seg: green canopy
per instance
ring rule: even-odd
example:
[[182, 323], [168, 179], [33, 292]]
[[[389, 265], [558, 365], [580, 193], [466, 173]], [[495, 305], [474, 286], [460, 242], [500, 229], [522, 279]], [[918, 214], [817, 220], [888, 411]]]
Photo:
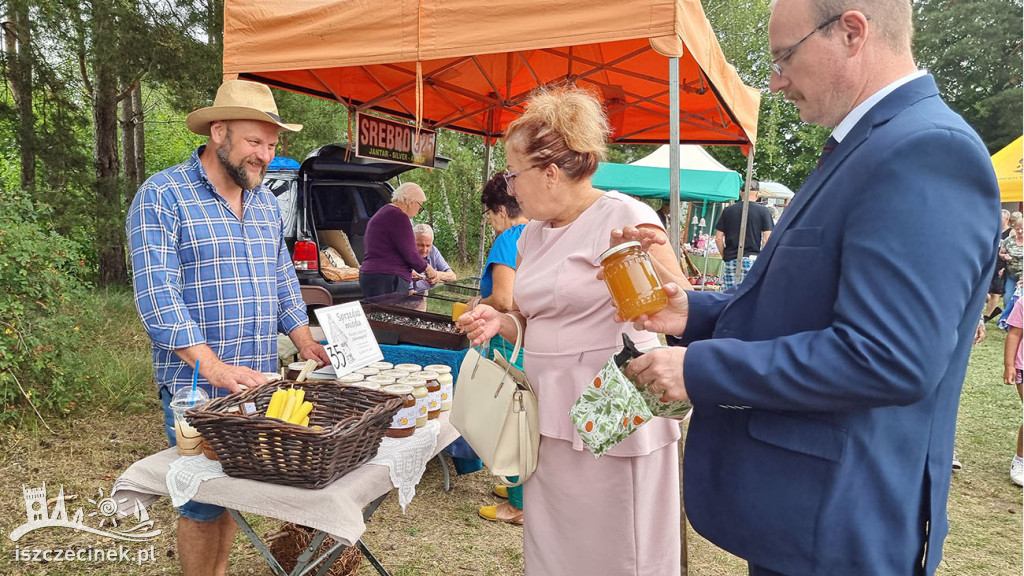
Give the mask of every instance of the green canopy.
[[[633, 196], [644, 198], [658, 198], [666, 200], [670, 199], [669, 182], [670, 173], [668, 168], [652, 167], [610, 163], [599, 163], [598, 169], [592, 178], [592, 185], [601, 190], [615, 190]], [[680, 169], [680, 199], [686, 201], [698, 201], [723, 202], [737, 199], [742, 182], [740, 175], [735, 172], [726, 172]]]

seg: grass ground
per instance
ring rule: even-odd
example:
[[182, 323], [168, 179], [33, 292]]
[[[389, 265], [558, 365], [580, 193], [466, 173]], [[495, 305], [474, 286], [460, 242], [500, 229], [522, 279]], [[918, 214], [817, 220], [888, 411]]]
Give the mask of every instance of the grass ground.
[[[21, 489], [46, 483], [52, 498], [60, 485], [76, 498], [67, 504], [71, 513], [80, 506], [88, 513], [96, 508], [87, 502], [109, 492], [113, 480], [132, 462], [165, 446], [150, 368], [148, 342], [136, 318], [128, 294], [121, 292], [97, 292], [84, 306], [98, 313], [87, 329], [96, 336], [80, 356], [82, 372], [94, 382], [94, 395], [66, 420], [48, 421], [57, 434], [53, 436], [31, 419], [0, 432], [0, 575], [91, 574], [97, 576], [179, 574], [175, 542], [175, 511], [165, 499], [148, 510], [163, 533], [152, 542], [155, 559], [140, 566], [122, 562], [45, 563], [14, 561], [14, 552], [28, 548], [106, 548], [117, 544], [82, 532], [54, 529], [34, 531], [14, 544], [7, 535], [27, 519]], [[1022, 410], [1014, 390], [1000, 384], [1003, 334], [993, 329], [986, 341], [975, 348], [964, 388], [957, 434], [957, 450], [965, 468], [953, 475], [949, 508], [951, 527], [939, 573], [943, 576], [1006, 576], [1022, 574], [1022, 490], [1009, 482], [1008, 471]], [[475, 514], [480, 505], [497, 503], [489, 493], [492, 484], [483, 472], [455, 478], [451, 492], [443, 492], [441, 470], [435, 459], [430, 465], [407, 512], [402, 515], [395, 498], [389, 498], [371, 519], [364, 540], [394, 576], [445, 575], [521, 575], [523, 563], [520, 528], [486, 522]], [[745, 563], [688, 531], [689, 574], [732, 576], [746, 575]], [[239, 535], [233, 553], [230, 574], [270, 574], [252, 547]], [[251, 517], [258, 534], [276, 533], [279, 521]], [[374, 571], [364, 562], [358, 573], [371, 575]]]

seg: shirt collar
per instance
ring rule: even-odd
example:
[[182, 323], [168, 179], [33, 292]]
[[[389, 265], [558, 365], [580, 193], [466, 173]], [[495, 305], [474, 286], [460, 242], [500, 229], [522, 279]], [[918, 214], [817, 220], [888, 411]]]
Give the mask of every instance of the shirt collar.
[[862, 118], [877, 104], [885, 97], [897, 89], [901, 86], [925, 75], [928, 72], [924, 70], [919, 70], [895, 81], [884, 87], [865, 100], [851, 111], [836, 127], [831, 136], [835, 139], [837, 143], [842, 141], [859, 121]]

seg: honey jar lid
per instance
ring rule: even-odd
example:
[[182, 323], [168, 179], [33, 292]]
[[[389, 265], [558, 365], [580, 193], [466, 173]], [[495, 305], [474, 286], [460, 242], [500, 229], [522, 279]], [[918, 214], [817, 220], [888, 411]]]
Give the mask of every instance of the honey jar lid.
[[362, 381], [364, 378], [362, 374], [356, 373], [350, 373], [342, 376], [338, 378], [338, 381], [342, 383], [353, 383]]
[[403, 363], [395, 365], [394, 369], [403, 371], [408, 372], [418, 372], [422, 370], [422, 368], [420, 365], [411, 363]]
[[442, 364], [432, 364], [424, 367], [424, 371], [430, 371], [435, 372], [439, 374], [444, 374], [451, 373], [452, 369], [450, 366]]
[[409, 385], [394, 384], [392, 385], [385, 386], [380, 390], [385, 393], [402, 396], [407, 396], [413, 394], [413, 387]]
[[365, 381], [373, 383], [380, 385], [387, 385], [396, 383], [394, 378], [388, 376], [380, 375], [366, 377]]
[[366, 381], [365, 380], [358, 382], [352, 383], [352, 387], [359, 387], [372, 390], [380, 390], [382, 386], [378, 383]]
[[390, 362], [380, 361], [369, 364], [369, 367], [374, 368], [378, 370], [388, 370], [393, 368], [395, 366]]
[[422, 371], [412, 374], [411, 376], [429, 381], [432, 380], [438, 380], [439, 376], [438, 372], [428, 371]]
[[426, 380], [416, 377], [409, 376], [411, 377], [402, 378], [397, 380], [396, 384], [399, 385], [420, 386], [426, 386], [427, 384]]
[[366, 367], [360, 368], [354, 371], [355, 373], [366, 376], [370, 376], [379, 374], [380, 370], [377, 368], [368, 366]]
[[598, 257], [598, 264], [602, 264], [605, 259], [617, 253], [622, 252], [635, 247], [641, 247], [641, 243], [637, 241], [630, 241], [615, 246], [607, 250]]

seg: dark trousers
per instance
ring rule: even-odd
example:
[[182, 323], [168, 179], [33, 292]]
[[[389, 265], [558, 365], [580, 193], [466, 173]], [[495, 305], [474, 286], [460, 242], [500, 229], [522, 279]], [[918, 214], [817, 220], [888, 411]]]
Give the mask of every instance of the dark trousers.
[[410, 288], [411, 282], [403, 279], [396, 275], [388, 274], [365, 274], [361, 273], [359, 277], [359, 282], [364, 297], [371, 297], [386, 294], [397, 293], [407, 294]]

